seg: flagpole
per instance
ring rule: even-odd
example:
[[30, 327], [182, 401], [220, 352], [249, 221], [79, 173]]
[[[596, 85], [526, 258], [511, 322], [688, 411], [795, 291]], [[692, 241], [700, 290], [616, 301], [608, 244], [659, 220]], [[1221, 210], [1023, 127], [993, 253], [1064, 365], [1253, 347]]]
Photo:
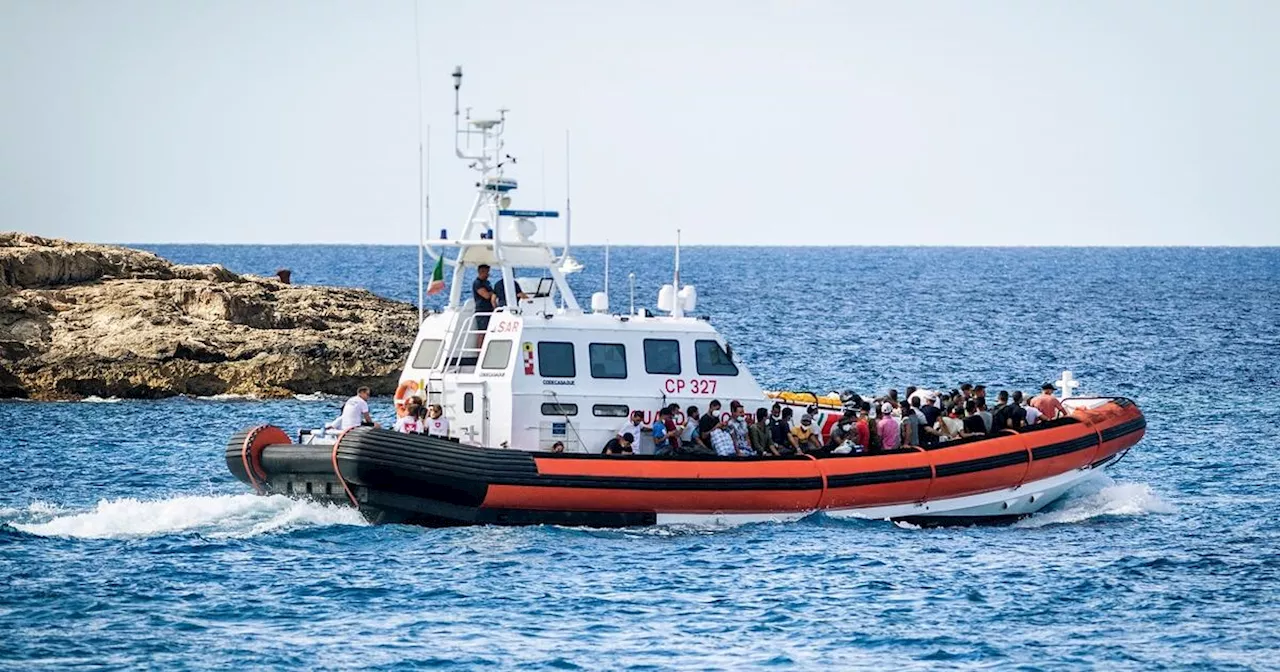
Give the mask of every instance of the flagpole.
[[427, 232], [429, 204], [424, 183], [425, 179], [422, 117], [423, 105], [421, 69], [419, 2], [414, 0], [415, 67], [417, 82], [417, 116], [416, 123], [418, 135], [418, 185], [419, 229], [418, 252], [418, 324], [421, 325], [424, 315], [424, 266], [425, 244]]

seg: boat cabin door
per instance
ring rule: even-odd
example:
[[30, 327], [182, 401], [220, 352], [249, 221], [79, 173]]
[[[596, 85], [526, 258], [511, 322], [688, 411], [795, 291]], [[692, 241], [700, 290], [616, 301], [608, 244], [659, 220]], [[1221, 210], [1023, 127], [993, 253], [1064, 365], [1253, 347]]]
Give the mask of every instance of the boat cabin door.
[[488, 420], [486, 386], [485, 382], [461, 382], [456, 385], [457, 392], [454, 405], [455, 416], [454, 423], [454, 434], [464, 443], [483, 446], [488, 446]]

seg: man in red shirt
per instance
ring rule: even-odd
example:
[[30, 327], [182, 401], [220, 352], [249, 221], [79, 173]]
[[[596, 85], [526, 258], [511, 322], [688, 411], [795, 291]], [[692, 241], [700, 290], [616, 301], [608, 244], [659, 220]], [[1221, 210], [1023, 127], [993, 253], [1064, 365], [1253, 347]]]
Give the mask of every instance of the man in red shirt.
[[1058, 399], [1053, 394], [1054, 388], [1052, 384], [1047, 382], [1042, 385], [1042, 393], [1036, 396], [1030, 400], [1029, 404], [1038, 410], [1041, 414], [1044, 420], [1051, 420], [1061, 416], [1065, 416], [1069, 414]]

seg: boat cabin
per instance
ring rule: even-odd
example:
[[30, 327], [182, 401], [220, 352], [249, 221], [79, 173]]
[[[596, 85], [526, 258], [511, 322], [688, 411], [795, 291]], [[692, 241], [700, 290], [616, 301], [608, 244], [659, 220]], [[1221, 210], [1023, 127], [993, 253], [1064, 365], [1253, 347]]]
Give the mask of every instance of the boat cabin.
[[[511, 208], [518, 181], [504, 173], [511, 159], [504, 149], [505, 110], [497, 119], [459, 120], [455, 106], [455, 153], [480, 174], [474, 202], [459, 238], [429, 241], [426, 252], [453, 270], [448, 305], [439, 313], [425, 313], [401, 377], [400, 389], [442, 407], [453, 437], [467, 444], [535, 451], [547, 450], [562, 441], [566, 452], [597, 452], [628, 422], [631, 411], [640, 410], [650, 425], [661, 408], [673, 403], [705, 409], [712, 399], [720, 399], [726, 413], [731, 399], [740, 400], [751, 412], [767, 400], [752, 375], [733, 358], [731, 348], [706, 319], [687, 316], [696, 306], [696, 288], [680, 285], [678, 243], [675, 276], [658, 294], [658, 316], [645, 309], [621, 314], [610, 312], [607, 286], [592, 297], [590, 310], [582, 309], [564, 277], [583, 268], [569, 255], [570, 235], [567, 205], [563, 248], [534, 240], [539, 223], [559, 219], [559, 212]], [[491, 313], [477, 313], [470, 282], [480, 265], [489, 266], [493, 287], [511, 300]], [[653, 452], [651, 435], [636, 436], [636, 452]], [[532, 277], [516, 277], [517, 271], [537, 271]], [[455, 92], [460, 85], [461, 72], [455, 74]]]

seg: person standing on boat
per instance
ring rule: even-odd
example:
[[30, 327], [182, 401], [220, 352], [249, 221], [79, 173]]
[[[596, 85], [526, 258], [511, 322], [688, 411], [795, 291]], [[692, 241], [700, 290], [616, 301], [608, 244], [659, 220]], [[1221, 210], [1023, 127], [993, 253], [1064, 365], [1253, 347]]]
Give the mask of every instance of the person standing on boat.
[[[900, 424], [901, 440], [899, 445], [912, 446], [923, 446], [922, 430], [925, 422], [925, 416], [909, 404], [903, 404]], [[918, 398], [914, 401], [918, 404]]]
[[357, 393], [345, 402], [340, 416], [337, 423], [336, 430], [341, 431], [360, 426], [367, 426], [380, 427], [381, 425], [372, 419], [367, 402], [371, 394], [370, 388], [363, 386], [358, 388]]
[[663, 408], [659, 413], [659, 417], [654, 421], [651, 427], [652, 438], [654, 445], [654, 454], [661, 456], [673, 455], [672, 437], [676, 434], [669, 429], [668, 423], [672, 421], [673, 411], [669, 406]]
[[985, 436], [988, 432], [988, 426], [978, 410], [978, 406], [975, 400], [972, 398], [965, 402], [965, 416], [963, 420], [963, 429], [962, 436], [966, 438], [971, 437]]
[[991, 433], [993, 419], [991, 414], [987, 409], [985, 398], [981, 396], [974, 396], [974, 402], [977, 409], [977, 414], [982, 420], [985, 426], [987, 434]]
[[1034, 425], [1042, 419], [1042, 414], [1029, 400], [1025, 400], [1022, 404], [1022, 408], [1025, 415], [1024, 420], [1024, 426], [1029, 427]]
[[883, 451], [891, 451], [901, 447], [901, 440], [899, 423], [892, 416], [893, 407], [887, 402], [881, 406], [877, 415], [877, 432], [880, 438]]
[[490, 314], [494, 309], [494, 294], [492, 286], [488, 279], [490, 270], [490, 265], [482, 264], [477, 267], [477, 277], [472, 286], [472, 291], [475, 310], [475, 328], [478, 332], [487, 330]]
[[[506, 290], [505, 280], [499, 279], [496, 288], [493, 289], [494, 303], [494, 307], [500, 307], [508, 305], [505, 294]], [[519, 282], [513, 278], [513, 284], [518, 300], [525, 300], [529, 298], [527, 294], [523, 292]]]
[[1042, 392], [1030, 400], [1030, 405], [1034, 407], [1038, 410], [1045, 420], [1052, 420], [1069, 414], [1058, 399], [1053, 394], [1054, 388], [1052, 383], [1045, 382], [1042, 386]]
[[627, 421], [616, 431], [616, 436], [620, 437], [627, 433], [633, 435], [633, 442], [638, 439], [646, 428], [644, 421], [644, 412], [640, 410], [633, 410]]
[[688, 447], [693, 445], [696, 441], [700, 419], [699, 410], [696, 406], [691, 405], [686, 410], [686, 420], [681, 430], [680, 447]]
[[443, 416], [441, 404], [431, 404], [430, 409], [429, 416], [425, 424], [426, 433], [431, 436], [446, 439], [449, 437], [449, 431], [450, 427], [448, 419]]

